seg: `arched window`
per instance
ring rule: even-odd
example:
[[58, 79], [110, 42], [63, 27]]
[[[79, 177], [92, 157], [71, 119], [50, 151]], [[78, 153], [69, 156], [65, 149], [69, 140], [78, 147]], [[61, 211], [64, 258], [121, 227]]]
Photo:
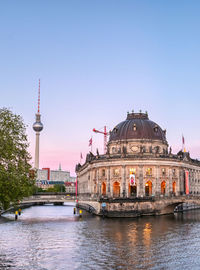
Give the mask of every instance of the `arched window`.
[[102, 184], [102, 195], [104, 195], [105, 197], [106, 193], [106, 183], [104, 181]]
[[153, 182], [150, 181], [146, 182], [145, 187], [145, 196], [151, 196], [152, 194], [152, 183]]
[[120, 183], [118, 182], [114, 182], [113, 185], [113, 197], [119, 197], [120, 195]]
[[166, 189], [166, 182], [164, 180], [161, 184], [161, 194], [164, 195], [165, 195]]
[[156, 124], [154, 127], [154, 131], [157, 132], [158, 132], [158, 126]]
[[176, 182], [174, 181], [172, 185], [173, 194], [176, 194]]

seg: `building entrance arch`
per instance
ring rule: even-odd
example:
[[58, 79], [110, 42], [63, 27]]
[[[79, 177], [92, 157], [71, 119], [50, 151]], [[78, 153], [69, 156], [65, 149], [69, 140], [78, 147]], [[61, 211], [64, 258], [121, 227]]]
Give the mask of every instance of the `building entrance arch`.
[[116, 182], [113, 183], [113, 197], [120, 197], [120, 183], [116, 181]]
[[129, 183], [129, 197], [136, 197], [137, 195], [137, 185], [136, 184], [134, 185], [130, 185]]
[[166, 182], [164, 181], [162, 181], [161, 186], [161, 194], [164, 195], [165, 195], [166, 191]]
[[147, 181], [145, 185], [145, 196], [151, 196], [152, 194], [152, 182], [151, 181]]
[[102, 195], [104, 195], [105, 197], [106, 193], [106, 183], [104, 181], [102, 184]]

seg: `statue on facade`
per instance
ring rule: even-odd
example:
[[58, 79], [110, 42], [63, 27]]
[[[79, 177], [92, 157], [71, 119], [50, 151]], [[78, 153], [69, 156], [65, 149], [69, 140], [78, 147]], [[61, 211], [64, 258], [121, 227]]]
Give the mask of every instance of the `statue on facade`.
[[82, 164], [78, 163], [75, 168], [76, 172], [77, 171], [80, 169], [81, 165]]
[[106, 154], [109, 155], [110, 155], [110, 150], [108, 146], [107, 149]]
[[90, 153], [86, 155], [86, 162], [89, 162], [95, 159], [95, 157], [92, 152], [88, 152]]
[[127, 149], [124, 145], [122, 148], [122, 152], [125, 156], [127, 152]]

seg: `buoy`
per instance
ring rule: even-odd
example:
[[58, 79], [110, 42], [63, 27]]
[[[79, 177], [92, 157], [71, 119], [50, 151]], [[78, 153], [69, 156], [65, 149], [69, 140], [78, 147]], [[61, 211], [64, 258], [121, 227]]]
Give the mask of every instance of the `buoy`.
[[15, 211], [15, 220], [19, 219], [18, 218], [18, 211]]

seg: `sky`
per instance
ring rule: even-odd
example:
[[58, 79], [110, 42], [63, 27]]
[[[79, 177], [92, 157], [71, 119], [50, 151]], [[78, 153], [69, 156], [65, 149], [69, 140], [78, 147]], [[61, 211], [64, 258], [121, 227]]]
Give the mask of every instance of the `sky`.
[[173, 153], [177, 153], [182, 147], [182, 133], [185, 139], [186, 150], [190, 151], [191, 157], [200, 159], [200, 127], [199, 122], [200, 82], [200, 1], [172, 0], [165, 1], [147, 0], [70, 0], [28, 0], [13, 0], [5, 1], [1, 0], [0, 8], [0, 108], [5, 107], [22, 116], [27, 127], [28, 139], [30, 144], [29, 150], [34, 160], [35, 140], [35, 134], [32, 127], [37, 109], [38, 79], [41, 79], [41, 117], [44, 128], [40, 136], [40, 167], [58, 168], [60, 162], [63, 170], [70, 170], [71, 174], [75, 176], [75, 166], [80, 160], [80, 152], [84, 158], [90, 150], [88, 142], [92, 135], [94, 153], [98, 147], [100, 153], [103, 153], [103, 135], [92, 133], [93, 128], [102, 130], [105, 125], [110, 129], [120, 122], [126, 119], [127, 111], [148, 111], [149, 118], [167, 130], [167, 139]]

